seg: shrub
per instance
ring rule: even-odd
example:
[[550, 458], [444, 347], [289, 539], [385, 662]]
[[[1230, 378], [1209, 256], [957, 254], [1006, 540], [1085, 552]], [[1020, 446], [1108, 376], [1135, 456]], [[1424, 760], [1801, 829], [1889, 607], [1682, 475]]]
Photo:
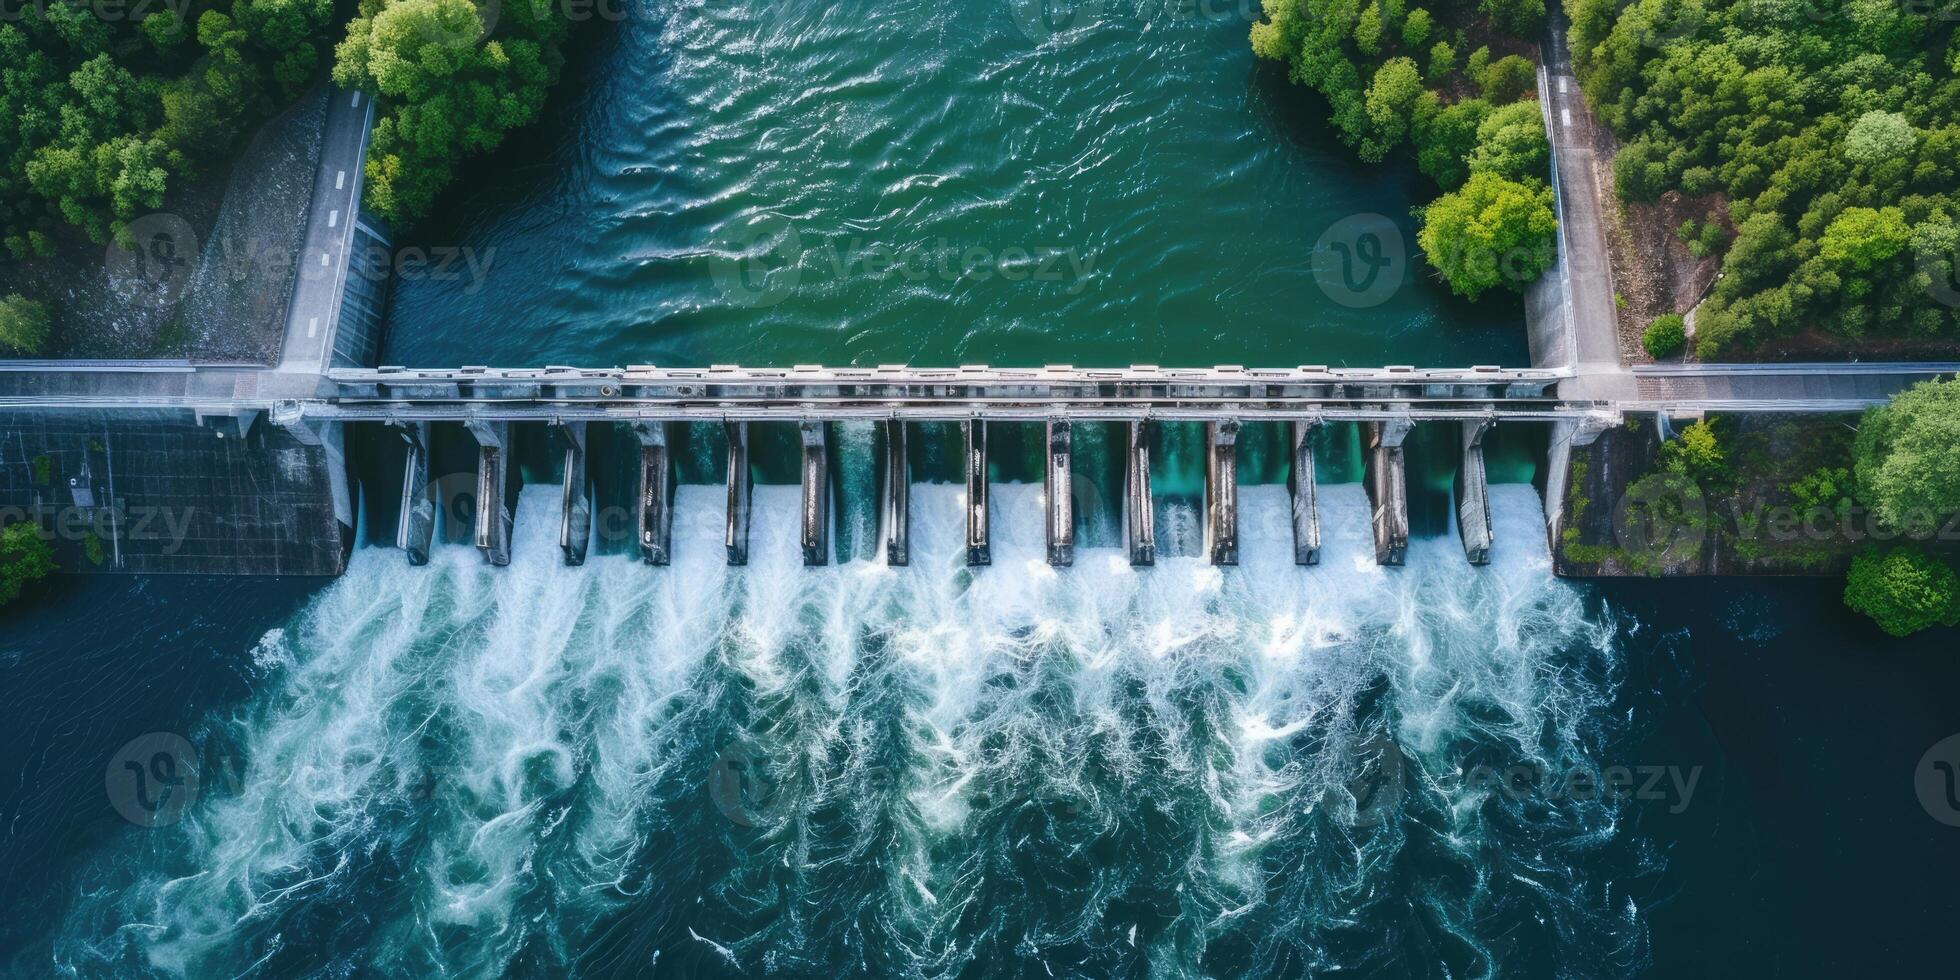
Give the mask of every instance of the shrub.
[[1881, 555], [1875, 547], [1854, 559], [1847, 576], [1844, 601], [1849, 608], [1869, 616], [1888, 634], [1903, 637], [1932, 626], [1953, 626], [1960, 623], [1960, 579], [1944, 562], [1910, 547], [1898, 546]]
[[1855, 479], [1850, 469], [1843, 467], [1821, 467], [1791, 483], [1788, 489], [1800, 511], [1806, 515], [1821, 509], [1840, 517], [1847, 515], [1855, 504]]
[[50, 334], [52, 320], [48, 307], [44, 304], [27, 299], [18, 294], [9, 294], [0, 298], [0, 353], [30, 356], [42, 353]]
[[1666, 313], [1656, 317], [1642, 334], [1642, 345], [1649, 356], [1658, 360], [1674, 357], [1682, 352], [1686, 346], [1685, 318], [1679, 313]]
[[1680, 431], [1676, 438], [1662, 445], [1656, 459], [1662, 469], [1688, 477], [1701, 487], [1716, 489], [1725, 488], [1733, 482], [1734, 476], [1713, 424], [1706, 420], [1688, 426]]
[[10, 603], [20, 595], [25, 585], [43, 578], [53, 570], [54, 564], [51, 546], [41, 537], [37, 525], [22, 522], [10, 525], [0, 530], [0, 607]]

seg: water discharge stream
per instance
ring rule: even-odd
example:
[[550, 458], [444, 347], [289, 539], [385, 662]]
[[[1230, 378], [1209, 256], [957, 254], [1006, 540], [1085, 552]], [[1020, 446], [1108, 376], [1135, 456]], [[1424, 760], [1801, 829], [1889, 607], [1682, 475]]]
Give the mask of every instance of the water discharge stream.
[[997, 485], [994, 567], [964, 567], [959, 489], [922, 483], [914, 489], [912, 568], [857, 561], [805, 570], [796, 545], [796, 488], [757, 487], [752, 565], [730, 570], [721, 561], [719, 488], [680, 489], [674, 567], [654, 570], [617, 555], [563, 568], [556, 545], [556, 489], [524, 490], [512, 567], [490, 570], [470, 548], [447, 546], [422, 570], [371, 547], [297, 619], [261, 642], [258, 692], [229, 726], [239, 766], [229, 785], [162, 837], [131, 835], [92, 866], [54, 955], [80, 974], [239, 975], [617, 975], [964, 976], [1283, 976], [1356, 968], [1418, 976], [1475, 975], [1576, 954], [1630, 968], [1646, 955], [1643, 915], [1585, 860], [1615, 841], [1617, 812], [1609, 799], [1516, 800], [1460, 776], [1474, 764], [1583, 764], [1599, 755], [1619, 669], [1610, 619], [1549, 573], [1538, 500], [1526, 485], [1493, 488], [1499, 554], [1487, 569], [1468, 567], [1452, 536], [1415, 541], [1405, 569], [1374, 566], [1359, 486], [1325, 485], [1326, 558], [1319, 568], [1292, 565], [1284, 488], [1244, 487], [1242, 568], [1220, 570], [1188, 557], [1133, 571], [1117, 549], [1084, 549], [1071, 570], [1044, 565], [1039, 486]]

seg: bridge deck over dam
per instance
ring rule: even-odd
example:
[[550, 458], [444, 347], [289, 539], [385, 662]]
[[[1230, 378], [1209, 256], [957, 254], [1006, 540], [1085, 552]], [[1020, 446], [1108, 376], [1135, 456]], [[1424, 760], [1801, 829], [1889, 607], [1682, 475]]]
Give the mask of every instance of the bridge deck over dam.
[[[1483, 458], [1484, 437], [1496, 424], [1549, 426], [1543, 490], [1549, 529], [1558, 527], [1568, 454], [1632, 414], [1679, 415], [1711, 411], [1856, 412], [1923, 378], [1952, 374], [1955, 365], [1711, 365], [1602, 374], [1565, 368], [1163, 368], [824, 367], [586, 368], [267, 368], [163, 362], [0, 365], [0, 423], [14, 445], [0, 446], [0, 505], [60, 521], [81, 510], [101, 542], [66, 554], [68, 567], [89, 561], [131, 571], [338, 572], [354, 546], [357, 493], [350, 483], [347, 432], [388, 433], [404, 465], [395, 542], [416, 563], [427, 559], [452, 480], [432, 480], [433, 426], [473, 442], [469, 540], [495, 565], [509, 561], [517, 474], [514, 434], [548, 431], [564, 462], [560, 540], [567, 562], [582, 562], [592, 535], [595, 475], [606, 461], [588, 458], [587, 429], [602, 425], [610, 435], [594, 445], [636, 456], [631, 524], [641, 559], [658, 566], [670, 560], [676, 466], [668, 448], [687, 426], [715, 425], [724, 433], [728, 559], [746, 561], [752, 423], [791, 424], [799, 434], [803, 553], [811, 565], [829, 562], [833, 459], [829, 422], [870, 420], [885, 447], [879, 502], [881, 550], [894, 565], [907, 560], [908, 428], [916, 422], [957, 422], [964, 446], [969, 560], [989, 562], [989, 425], [1038, 424], [1045, 429], [1048, 551], [1053, 564], [1071, 563], [1077, 519], [1071, 508], [1075, 428], [1093, 422], [1128, 427], [1123, 503], [1126, 546], [1134, 564], [1150, 565], [1157, 555], [1150, 459], [1153, 426], [1203, 423], [1202, 555], [1222, 566], [1238, 561], [1236, 448], [1242, 424], [1277, 423], [1289, 431], [1294, 554], [1303, 565], [1317, 561], [1320, 537], [1311, 439], [1322, 424], [1357, 425], [1378, 561], [1399, 564], [1410, 532], [1404, 440], [1418, 424], [1451, 427], [1457, 453], [1454, 522], [1469, 561], [1489, 561], [1492, 543]], [[156, 549], [129, 532], [138, 508], [160, 503], [183, 511], [193, 551]]]

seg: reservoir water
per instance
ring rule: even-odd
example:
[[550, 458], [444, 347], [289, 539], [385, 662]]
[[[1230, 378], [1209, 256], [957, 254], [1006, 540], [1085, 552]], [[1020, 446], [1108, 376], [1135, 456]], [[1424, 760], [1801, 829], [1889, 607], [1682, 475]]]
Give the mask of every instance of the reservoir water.
[[[1419, 428], [1409, 453], [1416, 534], [1405, 569], [1374, 565], [1351, 430], [1331, 426], [1320, 452], [1326, 550], [1320, 566], [1294, 566], [1273, 432], [1251, 425], [1242, 436], [1242, 566], [1217, 570], [1196, 557], [1194, 436], [1170, 426], [1159, 437], [1159, 565], [1131, 570], [1106, 512], [1089, 505], [1074, 568], [1047, 567], [1032, 439], [997, 437], [993, 566], [966, 569], [951, 434], [923, 426], [915, 442], [911, 568], [871, 560], [868, 469], [841, 474], [833, 567], [801, 567], [793, 474], [760, 431], [751, 565], [726, 568], [713, 426], [680, 440], [674, 566], [644, 567], [615, 542], [577, 569], [560, 564], [551, 456], [524, 435], [514, 564], [495, 570], [453, 537], [419, 570], [392, 549], [387, 440], [355, 439], [365, 542], [338, 581], [65, 577], [0, 616], [0, 975], [104, 977], [783, 977], [1830, 976], [1940, 968], [1955, 912], [1960, 836], [1914, 794], [1921, 755], [1960, 728], [1950, 634], [1893, 642], [1845, 611], [1827, 581], [1570, 582], [1552, 576], [1533, 474], [1539, 444], [1508, 426], [1493, 436], [1494, 562], [1470, 568], [1450, 526], [1448, 441]], [[1354, 165], [1299, 93], [1250, 59], [1242, 11], [1225, 4], [1118, 5], [1061, 30], [1016, 4], [655, 2], [587, 32], [548, 119], [481, 164], [403, 244], [478, 249], [481, 279], [398, 281], [385, 361], [406, 364], [824, 363], [1523, 364], [1516, 302], [1452, 303], [1416, 272], [1376, 306], [1339, 303], [1311, 258], [1325, 231], [1359, 212], [1407, 219], [1428, 190], [1410, 169]], [[1110, 441], [1080, 426], [1077, 477], [1111, 499]], [[840, 458], [875, 459], [868, 426], [839, 426]], [[1080, 278], [1035, 279], [1049, 256], [1080, 259]], [[468, 455], [459, 430], [436, 434], [444, 467]], [[871, 274], [861, 260], [889, 255], [915, 271]]]
[[[1366, 167], [1326, 135], [1325, 120], [1276, 67], [1256, 63], [1246, 40], [1255, 0], [1085, 3], [1073, 18], [1036, 0], [947, 5], [924, 0], [744, 3], [721, 0], [641, 0], [617, 5], [630, 19], [592, 25], [545, 123], [512, 138], [400, 244], [470, 255], [396, 282], [383, 363], [415, 366], [828, 363], [1337, 366], [1527, 364], [1521, 303], [1505, 295], [1472, 305], [1454, 300], [1415, 259], [1412, 209], [1435, 191], [1408, 163]], [[1343, 266], [1341, 250], [1382, 221], [1400, 232], [1377, 237], [1385, 267]]]

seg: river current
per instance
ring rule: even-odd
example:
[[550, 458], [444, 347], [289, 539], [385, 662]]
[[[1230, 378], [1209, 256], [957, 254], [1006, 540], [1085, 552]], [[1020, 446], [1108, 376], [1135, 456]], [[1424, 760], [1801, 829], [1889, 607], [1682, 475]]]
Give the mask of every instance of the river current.
[[[911, 568], [861, 561], [807, 570], [795, 545], [796, 489], [758, 487], [750, 567], [724, 566], [717, 518], [676, 521], [676, 566], [656, 570], [619, 555], [563, 568], [556, 544], [557, 494], [536, 486], [522, 496], [513, 566], [492, 570], [467, 546], [447, 546], [422, 570], [377, 547], [254, 651], [256, 694], [224, 728], [236, 770], [159, 843], [137, 837], [92, 867], [55, 951], [56, 962], [84, 973], [316, 975], [347, 959], [386, 974], [714, 974], [1290, 976], [1344, 969], [1476, 976], [1532, 956], [1581, 953], [1633, 966], [1644, 953], [1640, 905], [1580, 859], [1616, 848], [1617, 800], [1518, 800], [1464, 775], [1480, 764], [1586, 765], [1599, 758], [1619, 666], [1610, 619], [1588, 611], [1579, 589], [1549, 577], [1534, 491], [1505, 485], [1493, 495], [1500, 550], [1491, 568], [1471, 569], [1451, 537], [1417, 541], [1405, 570], [1375, 567], [1359, 486], [1326, 487], [1327, 554], [1320, 568], [1293, 565], [1284, 487], [1245, 488], [1243, 567], [1223, 570], [1185, 556], [1133, 571], [1118, 549], [1089, 548], [1065, 571], [1044, 564], [1038, 486], [998, 486], [994, 567], [966, 568], [958, 487], [918, 485]], [[678, 510], [720, 516], [719, 487], [686, 486]]]

